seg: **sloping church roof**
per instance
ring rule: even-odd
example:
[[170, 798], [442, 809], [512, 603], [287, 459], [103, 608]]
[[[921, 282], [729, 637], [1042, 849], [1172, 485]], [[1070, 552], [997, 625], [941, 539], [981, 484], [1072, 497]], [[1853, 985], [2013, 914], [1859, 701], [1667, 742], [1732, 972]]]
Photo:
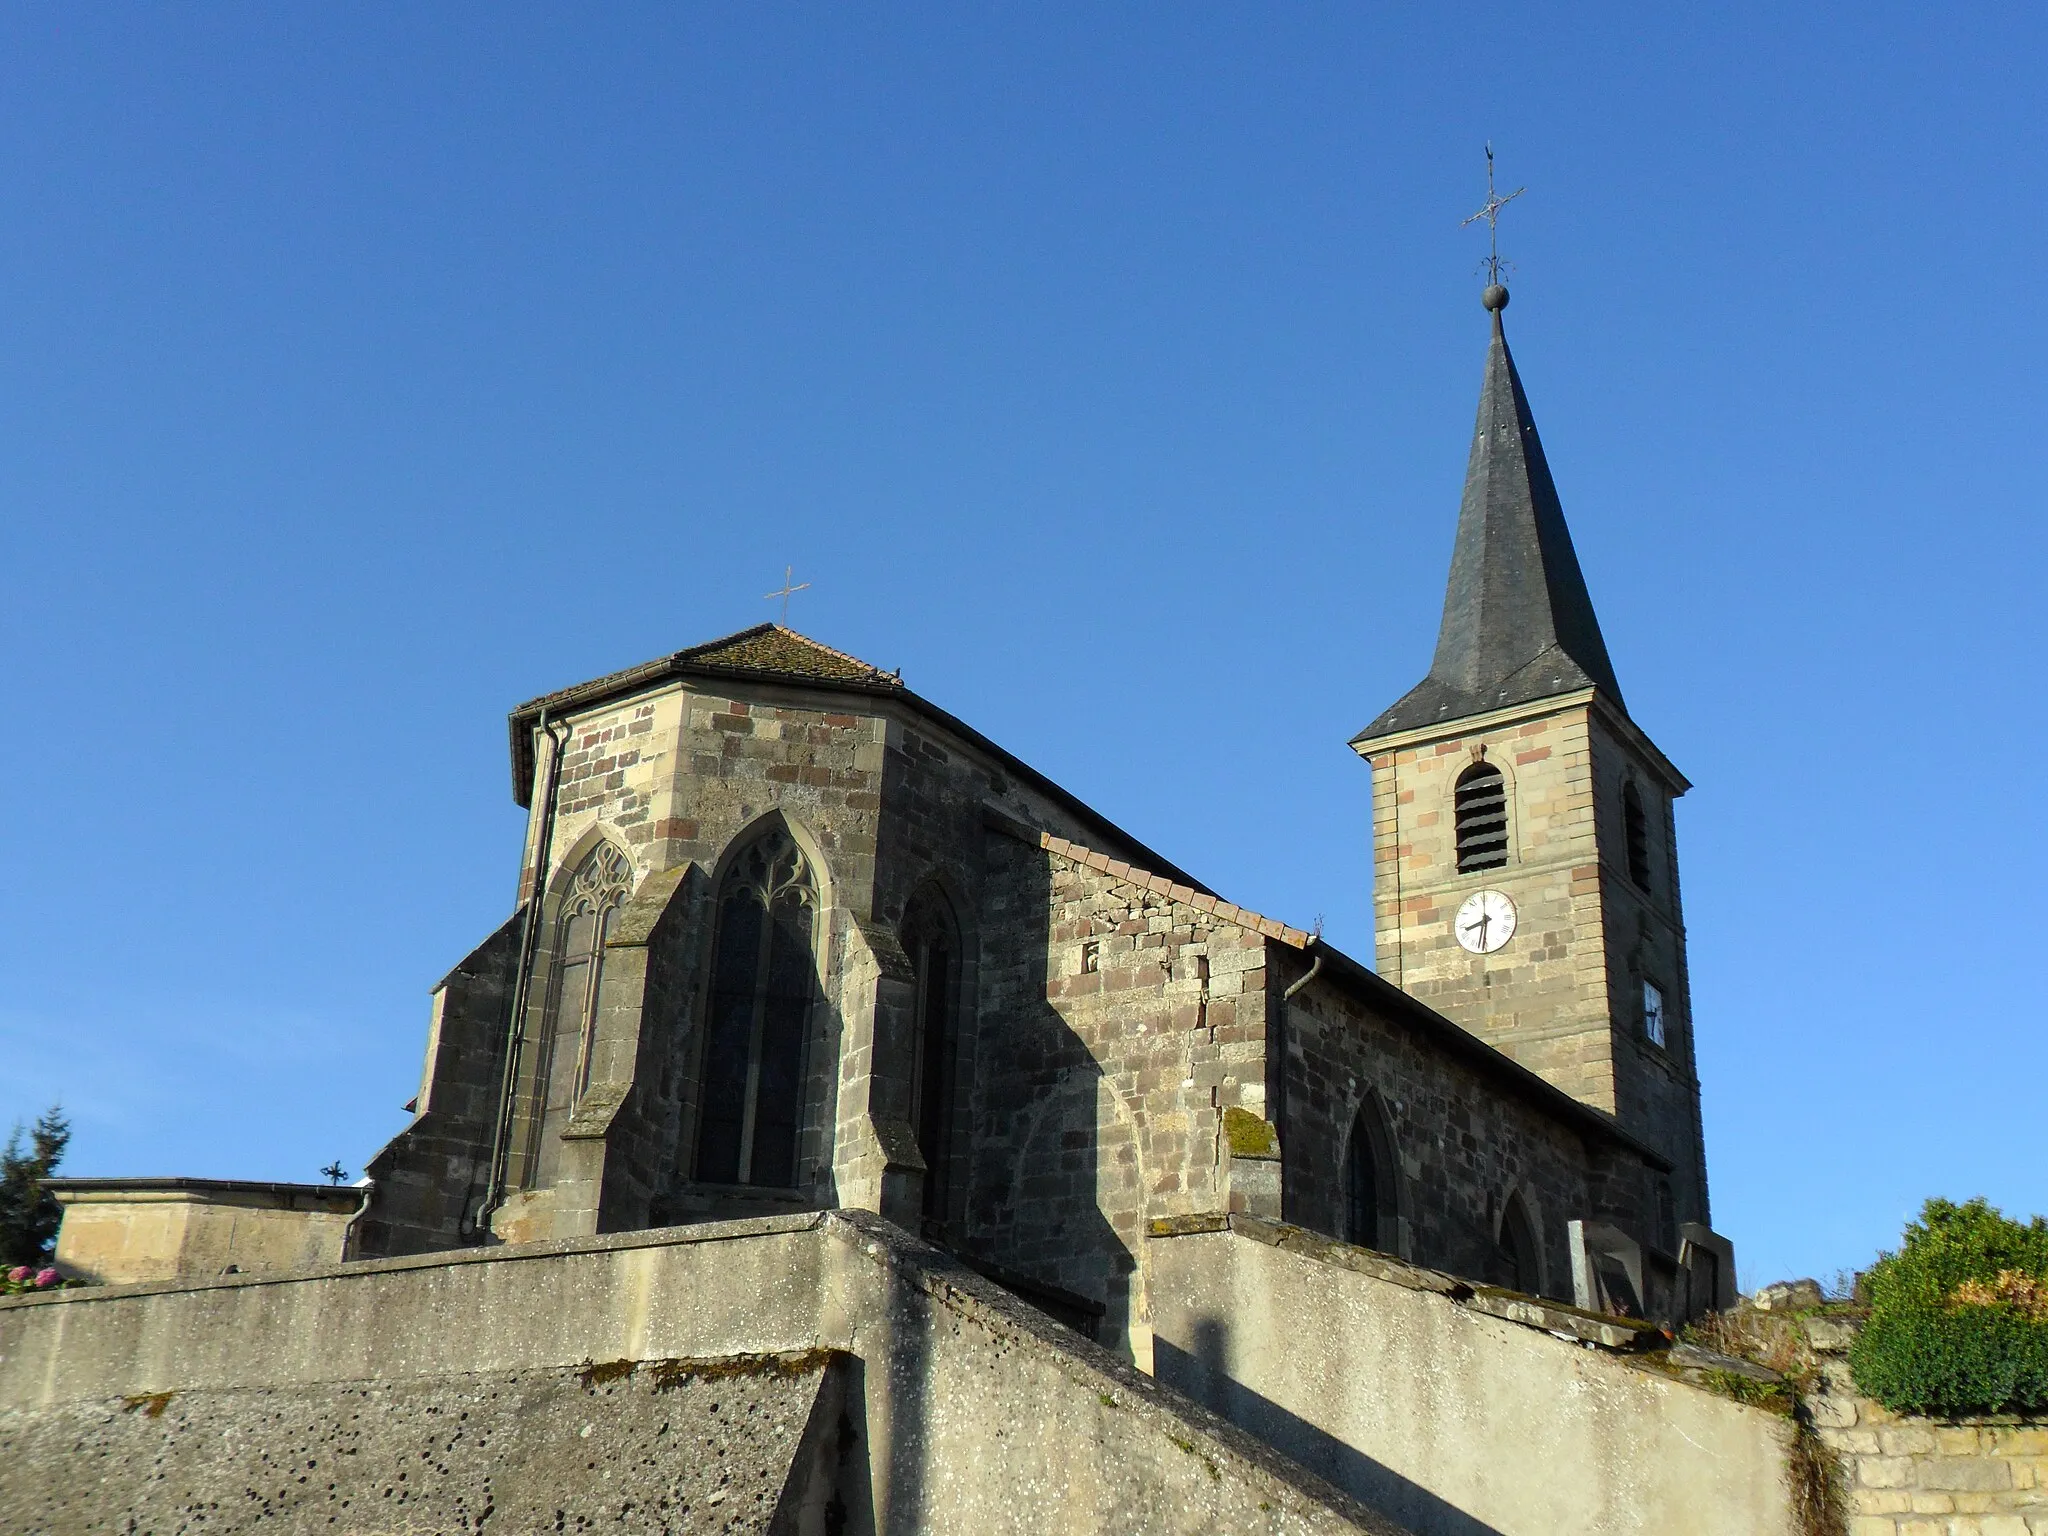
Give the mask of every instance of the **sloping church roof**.
[[1528, 403], [1496, 309], [1437, 646], [1429, 674], [1353, 739], [1357, 742], [1594, 686], [1620, 707], [1621, 695]]
[[1209, 893], [1207, 887], [1113, 823], [1087, 803], [969, 725], [905, 686], [898, 671], [887, 671], [775, 623], [766, 623], [533, 699], [513, 709], [508, 721], [515, 803], [530, 805], [535, 775], [535, 731], [544, 716], [553, 718], [619, 698], [670, 678], [730, 679], [782, 684], [898, 700], [907, 709], [985, 753], [1012, 775], [1064, 806], [1079, 822], [1142, 857], [1151, 868], [1166, 872], [1198, 892]]

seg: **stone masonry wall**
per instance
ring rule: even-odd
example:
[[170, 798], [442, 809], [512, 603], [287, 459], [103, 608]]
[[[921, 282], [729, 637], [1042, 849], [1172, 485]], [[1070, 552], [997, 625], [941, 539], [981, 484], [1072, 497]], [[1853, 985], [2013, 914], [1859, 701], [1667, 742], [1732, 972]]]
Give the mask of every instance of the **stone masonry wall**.
[[1518, 1193], [1542, 1244], [1545, 1293], [1568, 1297], [1571, 1289], [1566, 1222], [1594, 1214], [1597, 1195], [1588, 1176], [1589, 1150], [1581, 1135], [1519, 1101], [1328, 980], [1318, 978], [1293, 999], [1288, 1020], [1288, 1100], [1283, 1134], [1288, 1186], [1287, 1220], [1343, 1238], [1346, 1147], [1361, 1103], [1373, 1093], [1399, 1163], [1398, 1209], [1406, 1259], [1474, 1279], [1497, 1280], [1496, 1241], [1507, 1199]]
[[[622, 847], [633, 865], [634, 888], [606, 958], [589, 1084], [567, 1124], [540, 1127], [541, 1142], [553, 1151], [538, 1182], [527, 1158], [512, 1159], [514, 1193], [493, 1224], [510, 1241], [622, 1229], [650, 1222], [854, 1204], [918, 1223], [923, 1172], [913, 1146], [914, 994], [895, 928], [911, 895], [924, 886], [941, 892], [961, 931], [958, 1016], [975, 1015], [983, 816], [992, 805], [1041, 825], [1081, 831], [1074, 808], [1022, 783], [978, 749], [916, 721], [899, 705], [804, 687], [732, 683], [711, 686], [664, 684], [566, 719], [524, 1037], [537, 1040], [550, 992], [557, 892], [602, 837]], [[808, 1042], [797, 1191], [740, 1191], [694, 1183], [699, 1000], [716, 922], [715, 879], [727, 853], [771, 816], [780, 817], [809, 855], [820, 883], [819, 999]], [[523, 867], [524, 891], [542, 827], [550, 748], [542, 743]], [[533, 1146], [531, 1068], [523, 1067], [515, 1147]], [[976, 1032], [962, 1029], [956, 1080], [973, 1083]], [[971, 1155], [967, 1115], [954, 1116], [954, 1167]], [[965, 1180], [954, 1180], [953, 1223], [965, 1221]], [[438, 1212], [436, 1238], [461, 1240]]]
[[975, 1099], [970, 1234], [985, 1255], [1012, 1269], [1105, 1303], [1104, 1339], [1128, 1335], [1134, 1354], [1146, 1359], [1143, 1253], [1146, 1222], [1155, 1217], [1228, 1208], [1221, 1113], [1232, 1106], [1263, 1116], [1266, 1108], [1266, 938], [1188, 904], [992, 830], [988, 836], [978, 1029], [980, 1070]]
[[[1635, 753], [1596, 716], [1589, 732], [1599, 828], [1599, 874], [1604, 906], [1603, 937], [1614, 1026], [1612, 1040], [1618, 1120], [1673, 1161], [1674, 1220], [1709, 1222], [1700, 1097], [1674, 829], [1674, 802], [1660, 782], [1640, 767]], [[1644, 811], [1649, 884], [1639, 886], [1628, 867], [1624, 821], [1624, 785], [1634, 784]], [[1643, 1009], [1643, 982], [1654, 982], [1664, 998], [1665, 1040], [1661, 1047], [1648, 1037]], [[1675, 1238], [1668, 1230], [1651, 1238], [1675, 1250]]]
[[[1384, 750], [1373, 755], [1375, 910], [1380, 974], [1581, 1101], [1616, 1115], [1626, 1129], [1665, 1153], [1677, 1169], [1661, 1230], [1642, 1234], [1669, 1247], [1678, 1221], [1708, 1219], [1670, 796], [1660, 776], [1584, 700], [1530, 716], [1529, 711], [1480, 718], [1454, 736]], [[1454, 787], [1459, 776], [1482, 757], [1504, 775], [1509, 805], [1509, 862], [1503, 867], [1460, 874], [1456, 866]], [[1517, 904], [1518, 924], [1512, 941], [1491, 955], [1473, 955], [1459, 946], [1451, 924], [1461, 903], [1484, 888], [1503, 891]], [[1638, 888], [1627, 874], [1622, 833], [1621, 786], [1628, 776], [1638, 784], [1648, 821], [1653, 890]], [[1662, 987], [1673, 1032], [1665, 1049], [1651, 1046], [1642, 1032], [1641, 981], [1648, 977]]]
[[[1384, 754], [1374, 759], [1376, 927], [1380, 974], [1581, 1100], [1612, 1112], [1614, 1103], [1598, 868], [1592, 813], [1594, 792], [1587, 712], [1581, 707]], [[1456, 868], [1454, 793], [1457, 778], [1475, 762], [1475, 747], [1504, 774], [1509, 804], [1509, 864], [1463, 875]], [[1476, 890], [1501, 889], [1517, 903], [1518, 923], [1513, 941], [1492, 955], [1472, 955], [1458, 945], [1451, 923], [1460, 904]]]
[[1803, 1329], [1817, 1358], [1819, 1391], [1808, 1396], [1807, 1405], [1820, 1438], [1839, 1460], [1849, 1516], [1849, 1536], [2048, 1536], [2048, 1421], [1998, 1417], [1944, 1421], [1897, 1414], [1856, 1391], [1845, 1354], [1854, 1337], [1854, 1324], [1818, 1316], [1806, 1321]]

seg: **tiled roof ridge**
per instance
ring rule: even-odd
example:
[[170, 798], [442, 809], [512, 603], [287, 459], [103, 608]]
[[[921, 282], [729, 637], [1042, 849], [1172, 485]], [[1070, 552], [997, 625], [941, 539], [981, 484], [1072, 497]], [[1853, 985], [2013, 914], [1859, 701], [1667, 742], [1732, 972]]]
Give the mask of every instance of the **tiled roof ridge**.
[[1004, 825], [1005, 821], [994, 823], [999, 829], [1028, 842], [1034, 834], [1038, 846], [1042, 849], [1246, 929], [1280, 941], [1300, 950], [1314, 942], [1314, 935], [1192, 887], [1040, 829]]
[[[887, 671], [863, 659], [824, 644], [779, 622], [768, 621], [717, 639], [686, 648], [673, 656], [675, 661], [694, 661], [749, 640], [771, 633], [800, 643], [837, 660], [861, 669], [875, 679], [901, 685], [900, 672]], [[751, 670], [774, 670], [753, 668], [748, 663], [735, 663]]]

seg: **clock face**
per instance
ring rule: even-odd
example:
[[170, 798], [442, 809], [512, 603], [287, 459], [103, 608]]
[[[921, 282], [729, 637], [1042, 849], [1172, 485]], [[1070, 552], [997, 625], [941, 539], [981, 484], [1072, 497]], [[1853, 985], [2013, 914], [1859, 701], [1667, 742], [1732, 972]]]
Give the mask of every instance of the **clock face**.
[[1458, 942], [1467, 950], [1479, 955], [1500, 951], [1511, 939], [1516, 929], [1517, 913], [1514, 903], [1505, 893], [1485, 889], [1474, 894], [1463, 903], [1454, 920], [1454, 929]]

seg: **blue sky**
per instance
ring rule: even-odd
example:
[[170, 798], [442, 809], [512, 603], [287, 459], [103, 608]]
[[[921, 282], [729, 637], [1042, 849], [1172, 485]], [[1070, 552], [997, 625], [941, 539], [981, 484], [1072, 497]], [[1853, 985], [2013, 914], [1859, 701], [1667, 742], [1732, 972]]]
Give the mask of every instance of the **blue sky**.
[[62, 1099], [77, 1127], [70, 1171], [306, 1179], [333, 1157], [353, 1169], [405, 1121], [434, 981], [509, 911], [519, 850], [502, 719], [521, 699], [773, 616], [760, 596], [796, 565], [795, 626], [905, 677], [1233, 898], [1371, 953], [1366, 773], [1344, 742], [1427, 667], [1485, 345], [1474, 229], [1487, 138], [1519, 199], [1501, 225], [1515, 293], [1509, 328], [1632, 712], [1697, 784], [1679, 821], [1716, 1217], [1754, 1280], [1859, 1266], [1933, 1193], [2048, 1210], [2042, 974], [2041, 471], [2043, 15], [2038, 8], [961, 6], [255, 7], [13, 5], [0, 14], [0, 612], [10, 736], [0, 908], [0, 1119]]

